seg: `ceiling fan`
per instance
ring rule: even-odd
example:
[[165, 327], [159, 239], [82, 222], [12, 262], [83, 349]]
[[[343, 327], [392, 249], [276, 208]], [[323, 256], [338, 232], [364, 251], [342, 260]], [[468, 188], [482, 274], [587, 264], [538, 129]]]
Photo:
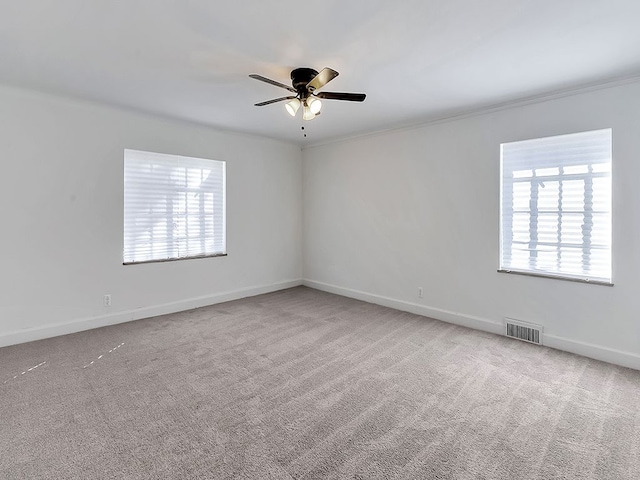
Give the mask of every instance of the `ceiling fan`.
[[258, 103], [254, 106], [263, 106], [282, 101], [290, 100], [284, 107], [290, 115], [295, 116], [300, 107], [303, 106], [303, 120], [311, 120], [320, 114], [322, 104], [319, 99], [339, 100], [361, 102], [365, 100], [366, 95], [361, 93], [327, 92], [316, 92], [337, 76], [339, 72], [327, 67], [319, 72], [310, 68], [297, 68], [291, 71], [292, 87], [257, 74], [250, 74], [251, 78], [283, 88], [295, 94], [290, 96], [282, 97]]

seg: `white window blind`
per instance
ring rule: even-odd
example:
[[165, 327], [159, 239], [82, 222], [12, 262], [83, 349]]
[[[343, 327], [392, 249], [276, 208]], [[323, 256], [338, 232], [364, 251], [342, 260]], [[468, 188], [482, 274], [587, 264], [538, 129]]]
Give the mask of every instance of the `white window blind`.
[[555, 276], [588, 281], [611, 283], [611, 179], [612, 129], [600, 130], [501, 144], [501, 270]]
[[226, 254], [225, 211], [225, 162], [132, 150], [124, 150], [124, 240], [123, 259], [125, 264], [219, 255]]

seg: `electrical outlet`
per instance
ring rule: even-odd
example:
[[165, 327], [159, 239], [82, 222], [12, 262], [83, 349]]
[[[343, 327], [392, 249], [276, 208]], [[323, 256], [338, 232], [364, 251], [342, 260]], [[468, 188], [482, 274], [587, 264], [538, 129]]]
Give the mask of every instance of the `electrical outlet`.
[[423, 287], [419, 287], [418, 290], [418, 298], [423, 298]]
[[110, 307], [112, 305], [112, 301], [111, 294], [105, 294], [104, 297], [103, 301], [103, 305], [106, 307]]

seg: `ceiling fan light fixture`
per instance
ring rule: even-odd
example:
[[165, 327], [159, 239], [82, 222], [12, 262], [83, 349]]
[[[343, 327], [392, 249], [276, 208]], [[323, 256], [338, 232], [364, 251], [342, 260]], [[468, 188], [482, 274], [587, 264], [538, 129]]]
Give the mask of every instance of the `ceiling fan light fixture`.
[[299, 99], [295, 98], [289, 102], [285, 105], [285, 107], [287, 111], [291, 116], [295, 116], [299, 108], [301, 103]]
[[307, 104], [309, 108], [314, 115], [318, 114], [320, 111], [322, 106], [322, 102], [318, 99], [314, 97], [309, 97], [307, 100]]
[[338, 100], [356, 102], [363, 102], [366, 96], [362, 93], [332, 92], [317, 92], [338, 75], [338, 72], [328, 67], [319, 72], [311, 68], [301, 67], [291, 71], [292, 87], [257, 74], [249, 74], [250, 78], [282, 88], [294, 94], [277, 98], [254, 104], [259, 107], [279, 102], [285, 102], [285, 110], [294, 118], [301, 106], [303, 111], [302, 118], [306, 121], [311, 120], [321, 113], [322, 103], [319, 99]]
[[303, 111], [303, 120], [310, 120], [314, 119], [316, 115], [311, 109], [309, 106], [305, 105]]

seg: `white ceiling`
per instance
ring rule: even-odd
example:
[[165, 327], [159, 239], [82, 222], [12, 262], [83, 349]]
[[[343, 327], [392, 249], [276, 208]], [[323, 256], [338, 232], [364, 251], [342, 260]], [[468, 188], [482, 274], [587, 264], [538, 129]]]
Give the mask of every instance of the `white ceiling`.
[[[303, 145], [403, 126], [531, 96], [640, 74], [640, 0], [327, 0], [319, 4], [281, 0], [270, 2], [262, 0], [213, 1], [209, 0], [38, 0], [28, 1], [0, 0], [0, 82], [119, 105], [223, 128], [295, 142]], [[367, 93], [364, 104], [326, 100], [320, 117], [304, 124], [309, 137], [302, 138], [300, 115], [294, 119], [285, 113], [284, 103], [254, 108], [253, 103], [288, 95], [286, 90], [248, 78], [254, 72], [290, 85], [289, 70], [302, 66], [320, 69], [329, 65], [341, 74], [322, 90]]]

